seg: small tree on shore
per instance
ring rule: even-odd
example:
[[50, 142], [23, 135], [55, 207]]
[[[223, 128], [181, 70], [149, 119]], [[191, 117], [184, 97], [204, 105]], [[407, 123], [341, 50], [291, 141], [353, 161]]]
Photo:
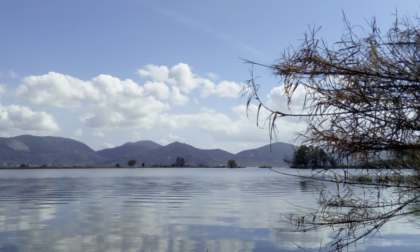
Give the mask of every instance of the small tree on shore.
[[177, 157], [176, 160], [176, 164], [175, 162], [174, 166], [179, 167], [183, 167], [185, 165], [185, 161], [184, 158], [180, 157]]
[[230, 168], [234, 168], [238, 167], [238, 165], [234, 159], [229, 159], [227, 162], [227, 166]]
[[130, 166], [135, 166], [136, 162], [136, 160], [132, 159], [134, 160], [129, 160], [127, 164]]

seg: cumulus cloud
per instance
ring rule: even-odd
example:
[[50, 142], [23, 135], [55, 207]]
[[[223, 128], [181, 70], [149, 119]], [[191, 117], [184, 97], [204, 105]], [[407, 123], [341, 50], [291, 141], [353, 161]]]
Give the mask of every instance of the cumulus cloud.
[[7, 86], [3, 84], [0, 84], [0, 97], [4, 94], [5, 94], [7, 90]]
[[147, 82], [144, 86], [145, 92], [149, 95], [161, 100], [168, 100], [174, 105], [178, 105], [182, 106], [186, 104], [189, 100], [190, 99], [186, 96], [181, 94], [179, 89], [175, 86], [172, 87], [172, 91], [171, 92], [168, 86], [167, 86], [162, 82]]
[[200, 109], [201, 111], [207, 113], [214, 114], [217, 112], [215, 110], [207, 108], [208, 107], [201, 107]]
[[[288, 108], [287, 103], [287, 99], [284, 94], [284, 86], [274, 87], [267, 96], [268, 100], [266, 105], [274, 111], [278, 111], [286, 113], [299, 114], [306, 113], [307, 109], [303, 109], [305, 97], [305, 91], [302, 86], [298, 86], [294, 93], [292, 97], [292, 102]], [[307, 126], [305, 121], [298, 117], [281, 117], [277, 119], [277, 127], [288, 128], [292, 128], [296, 129], [292, 132], [304, 132]]]
[[214, 81], [218, 79], [220, 77], [218, 75], [212, 72], [209, 72], [207, 75], [210, 79]]
[[179, 63], [171, 68], [170, 70], [165, 66], [158, 66], [150, 64], [143, 69], [138, 70], [139, 76], [145, 76], [149, 77], [155, 81], [160, 82], [165, 82], [175, 86], [184, 92], [187, 93], [196, 88], [202, 81], [202, 79], [193, 74], [188, 64], [183, 63]]
[[123, 80], [107, 75], [100, 75], [88, 81], [84, 81], [70, 76], [52, 72], [41, 76], [32, 76], [24, 78], [21, 85], [15, 91], [17, 96], [22, 98], [33, 104], [40, 105], [45, 104], [61, 108], [76, 109], [80, 107], [82, 103], [87, 103], [86, 111], [80, 118], [87, 126], [96, 129], [115, 129], [138, 128], [146, 129], [152, 127], [152, 123], [158, 114], [170, 108], [168, 102], [177, 105], [183, 105], [188, 101], [188, 97], [182, 95], [174, 86], [171, 92], [167, 86], [163, 83], [155, 82], [150, 82], [142, 86], [129, 79]]
[[48, 73], [48, 74], [40, 76], [32, 76], [26, 77], [22, 80], [22, 84], [16, 89], [17, 96], [25, 99], [31, 103], [37, 105], [46, 104], [62, 108], [68, 108], [72, 109], [79, 108], [81, 104], [81, 100], [88, 99], [98, 100], [100, 97], [100, 92], [95, 88], [91, 82], [86, 82], [70, 76], [52, 72]]
[[268, 95], [267, 94], [268, 101], [267, 103], [268, 107], [274, 110], [279, 111], [286, 113], [301, 113], [304, 103], [305, 95], [305, 91], [303, 87], [302, 86], [298, 86], [294, 93], [292, 97], [292, 102], [290, 106], [290, 109], [287, 105], [287, 99], [285, 95], [284, 94], [284, 88], [283, 86], [279, 86], [272, 89]]
[[82, 135], [82, 129], [78, 129], [74, 131], [73, 135], [76, 137], [81, 137]]
[[29, 108], [25, 106], [13, 105], [8, 106], [4, 106], [0, 104], [0, 131], [16, 130], [21, 131], [36, 133], [46, 133], [53, 132], [59, 130], [59, 127], [55, 121], [52, 115], [42, 112], [34, 111]]
[[[189, 97], [184, 94], [201, 87], [201, 96], [206, 97], [210, 96], [227, 97], [237, 97], [241, 86], [235, 82], [221, 81], [217, 85], [208, 79], [202, 78], [192, 72], [188, 64], [180, 63], [170, 69], [165, 66], [148, 65], [143, 69], [138, 70], [139, 75], [152, 78], [141, 85], [130, 79], [122, 80], [112, 76], [103, 74], [89, 80], [82, 80], [71, 76], [53, 72], [39, 76], [30, 76], [23, 79], [21, 85], [14, 91], [17, 96], [35, 105], [48, 105], [75, 111], [83, 107], [83, 113], [79, 115], [79, 119], [88, 127], [94, 129], [93, 136], [102, 137], [104, 130], [114, 130], [135, 129], [144, 130], [158, 127], [170, 129], [174, 129], [190, 127], [209, 132], [217, 139], [239, 139], [245, 134], [249, 134], [245, 138], [260, 139], [262, 135], [266, 141], [265, 133], [250, 134], [256, 129], [255, 125], [249, 126], [243, 126], [244, 122], [249, 124], [249, 119], [240, 117], [238, 121], [232, 121], [228, 115], [204, 109], [199, 114], [180, 114], [176, 115], [167, 113], [174, 105], [183, 106], [189, 103]], [[200, 103], [195, 97], [194, 102]]]
[[196, 88], [200, 83], [203, 79], [197, 77], [196, 75], [192, 73], [190, 67], [186, 64], [182, 63], [178, 63], [180, 64], [174, 66], [170, 71], [168, 76], [169, 78], [174, 80], [175, 85], [181, 90], [187, 93], [191, 90]]
[[148, 76], [155, 80], [159, 82], [167, 81], [168, 79], [169, 71], [168, 67], [164, 66], [159, 66], [161, 67], [151, 64], [147, 65], [146, 65], [145, 69], [139, 69], [138, 72], [140, 75], [141, 76]]
[[145, 91], [148, 95], [153, 96], [159, 99], [163, 100], [168, 98], [170, 94], [170, 90], [168, 86], [165, 83], [161, 82], [149, 82], [148, 80], [144, 86]]
[[158, 141], [163, 145], [166, 145], [172, 143], [176, 141], [181, 142], [185, 142], [185, 139], [180, 136], [174, 135], [171, 133], [169, 133], [166, 137]]
[[184, 93], [188, 93], [192, 90], [201, 87], [201, 96], [204, 97], [212, 96], [223, 97], [238, 97], [240, 91], [243, 85], [233, 82], [223, 81], [216, 85], [211, 80], [219, 79], [217, 75], [213, 73], [208, 73], [209, 79], [203, 78], [192, 72], [190, 66], [184, 63], [179, 63], [170, 69], [165, 66], [148, 65], [143, 69], [137, 70], [141, 77], [150, 77], [155, 82], [163, 82], [175, 86]]
[[[203, 108], [201, 113], [195, 114], [180, 114], [176, 115], [166, 114], [160, 115], [157, 126], [166, 129], [172, 130], [188, 128], [195, 128], [208, 133], [216, 140], [229, 141], [267, 141], [267, 132], [260, 130], [253, 124], [249, 122], [246, 118], [242, 117], [239, 120], [235, 121], [225, 114], [215, 112], [206, 108]], [[240, 112], [246, 112], [244, 110]]]
[[110, 143], [106, 142], [101, 145], [101, 149], [113, 148], [116, 146]]
[[98, 137], [103, 137], [106, 135], [102, 132], [100, 131], [94, 131], [93, 134], [93, 136]]
[[173, 88], [172, 86], [172, 91], [169, 98], [169, 102], [170, 100], [172, 104], [176, 105], [180, 105], [182, 106], [189, 102], [189, 98], [186, 96], [181, 94], [179, 89], [178, 88], [174, 86]]
[[[255, 142], [267, 142], [269, 138], [268, 125], [265, 120], [270, 114], [266, 111], [260, 110], [260, 117], [259, 127], [257, 127], [256, 122], [257, 117], [256, 114], [258, 108], [254, 105], [250, 105], [247, 117], [246, 112], [246, 105], [241, 105], [232, 108], [232, 111], [240, 118], [236, 120], [232, 120], [227, 114], [217, 113], [213, 110], [203, 107], [200, 113], [194, 114], [177, 114], [179, 115], [164, 114], [160, 115], [158, 120], [156, 126], [166, 130], [176, 130], [188, 128], [201, 130], [212, 136], [215, 140], [224, 141]], [[301, 123], [295, 123], [287, 122], [282, 118], [278, 118], [276, 124], [279, 129], [277, 140], [288, 142], [292, 134], [305, 129], [305, 125]]]
[[212, 82], [208, 81], [206, 81], [203, 86], [201, 90], [201, 96], [204, 97], [212, 96], [223, 97], [238, 97], [240, 92], [242, 88], [242, 85], [235, 83], [236, 82], [223, 81], [216, 85]]

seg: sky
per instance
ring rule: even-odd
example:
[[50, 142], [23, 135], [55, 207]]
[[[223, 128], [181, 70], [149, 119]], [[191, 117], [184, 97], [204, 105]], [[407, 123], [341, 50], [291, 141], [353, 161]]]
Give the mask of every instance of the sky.
[[[419, 1], [375, 0], [332, 1], [240, 0], [219, 1], [174, 0], [69, 0], [1, 0], [0, 8], [0, 137], [9, 137], [26, 134], [72, 138], [86, 144], [95, 151], [141, 140], [150, 140], [163, 145], [178, 141], [204, 149], [220, 148], [235, 153], [247, 149], [259, 147], [270, 143], [268, 125], [264, 124], [267, 113], [262, 112], [259, 128], [256, 124], [256, 105], [252, 104], [247, 117], [246, 98], [239, 95], [245, 81], [251, 78], [251, 67], [261, 86], [259, 95], [267, 105], [276, 110], [288, 109], [282, 91], [282, 83], [266, 69], [245, 64], [243, 59], [272, 65], [289, 46], [297, 47], [308, 27], [323, 27], [317, 35], [331, 45], [339, 39], [344, 29], [343, 12], [352, 24], [366, 27], [374, 16], [383, 33], [395, 22], [395, 14], [413, 16], [419, 8]], [[305, 122], [281, 118], [277, 121], [278, 141], [292, 143], [295, 133], [305, 130]], [[297, 93], [291, 111], [302, 104], [303, 93]]]

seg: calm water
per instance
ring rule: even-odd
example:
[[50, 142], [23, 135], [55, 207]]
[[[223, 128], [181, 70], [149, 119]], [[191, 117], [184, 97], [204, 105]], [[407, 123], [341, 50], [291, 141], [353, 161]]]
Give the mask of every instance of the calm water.
[[[330, 231], [303, 234], [289, 233], [278, 233], [274, 227], [280, 227], [278, 220], [280, 215], [296, 212], [294, 204], [314, 207], [317, 193], [314, 187], [313, 181], [280, 175], [265, 169], [144, 169], [4, 170], [0, 171], [0, 251], [152, 251], [224, 251], [228, 252], [241, 251], [289, 251], [298, 250], [295, 244], [318, 251], [321, 238], [325, 244]], [[402, 221], [385, 226], [381, 232], [381, 236], [358, 246], [358, 250], [379, 251], [418, 251], [420, 247], [419, 235], [420, 230]]]

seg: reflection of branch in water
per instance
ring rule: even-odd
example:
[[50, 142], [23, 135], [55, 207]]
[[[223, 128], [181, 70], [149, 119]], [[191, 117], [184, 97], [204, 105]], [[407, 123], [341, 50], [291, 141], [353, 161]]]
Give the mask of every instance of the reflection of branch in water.
[[[324, 172], [315, 171], [309, 176], [289, 174], [271, 169], [275, 172], [285, 175], [308, 179], [324, 183], [322, 187], [318, 187], [319, 193], [318, 204], [319, 208], [315, 209], [290, 204], [297, 207], [297, 212], [288, 216], [282, 215], [280, 222], [290, 224], [294, 228], [278, 228], [279, 231], [286, 232], [303, 232], [318, 231], [324, 228], [328, 229], [333, 228], [335, 234], [332, 241], [326, 246], [330, 250], [339, 251], [344, 248], [359, 241], [364, 240], [378, 233], [380, 229], [383, 225], [391, 220], [398, 220], [404, 217], [419, 216], [420, 212], [419, 202], [420, 194], [418, 193], [419, 183], [414, 183], [416, 180], [416, 176], [406, 175], [399, 173], [398, 178], [381, 179], [381, 173], [385, 173], [389, 175], [389, 171], [376, 170], [376, 180], [370, 180], [366, 183], [355, 181], [347, 172], [343, 173], [336, 170], [322, 171]], [[410, 218], [408, 222], [420, 226], [417, 219]], [[355, 175], [359, 181], [361, 174]], [[301, 185], [307, 184], [301, 181]], [[399, 183], [392, 182], [397, 180]]]

